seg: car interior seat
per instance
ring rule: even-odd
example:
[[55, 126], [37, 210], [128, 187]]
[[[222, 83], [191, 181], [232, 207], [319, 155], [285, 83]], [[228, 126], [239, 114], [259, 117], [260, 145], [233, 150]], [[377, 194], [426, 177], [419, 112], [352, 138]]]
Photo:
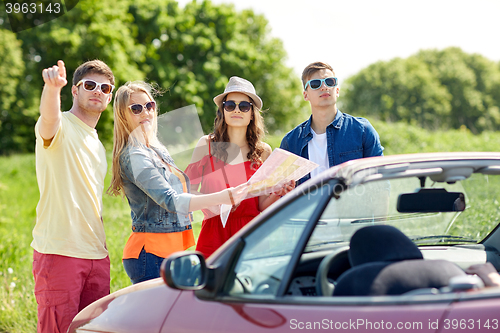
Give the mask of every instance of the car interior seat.
[[340, 276], [335, 287], [333, 295], [338, 296], [394, 295], [400, 295], [412, 290], [423, 288], [440, 288], [448, 285], [450, 278], [461, 275], [466, 275], [464, 271], [454, 263], [444, 260], [424, 260], [421, 252], [415, 244], [397, 228], [387, 225], [376, 225], [362, 228], [356, 231], [350, 240], [349, 260], [352, 267]]

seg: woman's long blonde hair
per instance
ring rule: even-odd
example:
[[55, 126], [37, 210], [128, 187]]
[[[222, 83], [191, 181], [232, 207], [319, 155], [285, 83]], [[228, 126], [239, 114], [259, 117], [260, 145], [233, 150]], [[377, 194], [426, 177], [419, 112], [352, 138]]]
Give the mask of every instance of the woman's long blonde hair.
[[[114, 118], [113, 153], [112, 158], [112, 177], [110, 186], [107, 190], [107, 194], [112, 195], [124, 195], [122, 190], [123, 184], [120, 161], [120, 155], [127, 144], [133, 144], [136, 142], [131, 135], [134, 130], [129, 120], [131, 116], [129, 106], [132, 93], [143, 93], [147, 94], [150, 100], [154, 101], [153, 95], [161, 93], [151, 85], [142, 81], [134, 81], [126, 83], [117, 90], [115, 97], [113, 106]], [[157, 107], [152, 126], [152, 130], [147, 133], [147, 140], [150, 145], [162, 147], [157, 138], [157, 123], [158, 105]]]

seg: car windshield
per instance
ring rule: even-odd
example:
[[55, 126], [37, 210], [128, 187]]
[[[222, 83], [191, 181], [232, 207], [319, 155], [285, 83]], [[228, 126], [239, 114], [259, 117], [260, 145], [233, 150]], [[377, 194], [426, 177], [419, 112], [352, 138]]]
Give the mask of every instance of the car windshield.
[[351, 187], [341, 193], [338, 199], [332, 198], [319, 220], [306, 248], [306, 252], [314, 251], [337, 243], [348, 242], [356, 230], [368, 225], [379, 224], [393, 225], [402, 231], [418, 245], [463, 244], [473, 244], [481, 242], [497, 225], [500, 220], [499, 204], [500, 192], [500, 176], [477, 174], [472, 174], [469, 178], [453, 183], [434, 182], [428, 179], [424, 189], [444, 189], [449, 192], [461, 193], [465, 199], [465, 209], [461, 211], [439, 212], [412, 212], [406, 213], [398, 212], [397, 206], [399, 195], [418, 192], [421, 188], [421, 180], [416, 177], [375, 181]]

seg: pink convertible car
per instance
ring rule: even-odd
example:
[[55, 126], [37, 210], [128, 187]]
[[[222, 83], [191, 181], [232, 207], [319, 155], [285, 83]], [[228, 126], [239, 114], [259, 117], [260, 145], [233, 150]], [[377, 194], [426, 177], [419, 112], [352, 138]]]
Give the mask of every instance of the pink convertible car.
[[464, 272], [469, 265], [490, 262], [498, 271], [500, 264], [500, 153], [435, 153], [378, 157], [356, 160], [334, 167], [292, 191], [252, 221], [207, 260], [199, 253], [185, 252], [174, 254], [162, 264], [162, 278], [138, 284], [116, 292], [92, 304], [79, 313], [71, 325], [69, 332], [177, 332], [287, 332], [302, 331], [381, 332], [498, 332], [500, 328], [500, 287], [484, 287], [482, 279]]

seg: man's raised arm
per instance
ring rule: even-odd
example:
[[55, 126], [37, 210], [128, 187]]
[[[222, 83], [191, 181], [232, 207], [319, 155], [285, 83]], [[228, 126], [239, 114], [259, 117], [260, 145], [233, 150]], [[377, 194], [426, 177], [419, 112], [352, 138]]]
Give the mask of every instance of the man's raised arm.
[[40, 113], [41, 117], [39, 127], [39, 132], [43, 139], [49, 141], [54, 137], [59, 127], [61, 119], [61, 90], [67, 83], [65, 66], [63, 61], [59, 59], [57, 67], [55, 64], [53, 67], [45, 69], [42, 72], [43, 79], [45, 83], [41, 97], [40, 108]]

